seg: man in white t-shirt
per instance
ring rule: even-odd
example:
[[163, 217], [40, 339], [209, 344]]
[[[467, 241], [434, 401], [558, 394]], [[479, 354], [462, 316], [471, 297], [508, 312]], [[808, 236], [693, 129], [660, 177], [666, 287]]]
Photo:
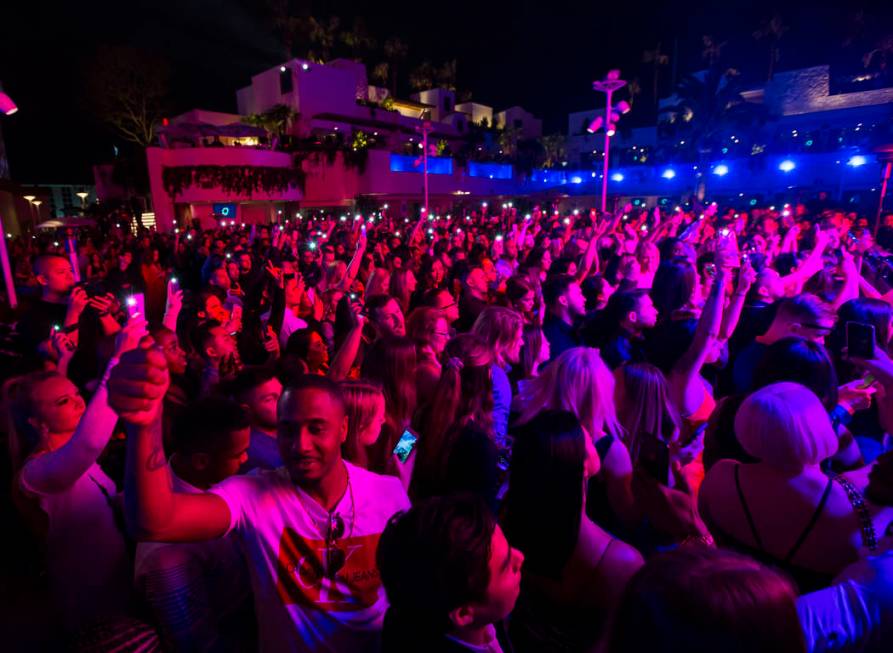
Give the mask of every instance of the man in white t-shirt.
[[387, 606], [375, 561], [378, 540], [390, 516], [410, 505], [399, 479], [376, 475], [342, 461], [340, 450], [348, 430], [344, 401], [337, 384], [324, 377], [304, 376], [295, 386], [285, 390], [278, 405], [278, 443], [284, 467], [255, 475], [231, 477], [203, 494], [182, 494], [171, 490], [171, 472], [165, 460], [161, 441], [160, 418], [168, 377], [164, 355], [153, 348], [142, 348], [122, 357], [109, 382], [110, 404], [128, 424], [128, 454], [125, 487], [128, 520], [141, 539], [160, 541], [196, 541], [235, 533], [247, 558], [253, 587], [261, 651], [374, 651], [379, 649], [382, 619]]

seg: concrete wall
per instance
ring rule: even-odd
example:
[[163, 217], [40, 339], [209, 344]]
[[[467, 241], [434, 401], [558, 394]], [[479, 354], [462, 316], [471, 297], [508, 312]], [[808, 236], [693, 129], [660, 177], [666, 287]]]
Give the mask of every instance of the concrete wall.
[[529, 112], [520, 107], [516, 106], [507, 109], [496, 114], [496, 126], [500, 128], [511, 127], [515, 127], [515, 122], [520, 120], [520, 126], [523, 138], [537, 138], [542, 136], [542, 120], [538, 119]]
[[456, 105], [455, 110], [469, 115], [472, 123], [480, 124], [485, 118], [489, 126], [493, 124], [493, 109], [489, 106], [473, 102], [467, 102]]
[[301, 199], [301, 189], [292, 188], [280, 193], [267, 193], [261, 191], [248, 195], [226, 193], [219, 189], [187, 188], [176, 198], [171, 198], [163, 188], [163, 168], [168, 167], [213, 165], [217, 166], [249, 166], [291, 168], [292, 156], [286, 153], [248, 148], [199, 148], [165, 149], [152, 147], [147, 149], [148, 168], [153, 207], [155, 211], [157, 230], [168, 231], [173, 228], [175, 216], [175, 204], [208, 204], [216, 202], [236, 202], [253, 201], [282, 202], [297, 201]]
[[179, 115], [171, 119], [171, 124], [190, 123], [199, 123], [217, 126], [223, 126], [241, 122], [242, 116], [239, 114], [211, 111], [200, 109], [194, 109], [185, 113]]
[[453, 112], [455, 105], [455, 92], [444, 88], [434, 88], [411, 95], [412, 99], [422, 103], [432, 105], [431, 114], [431, 120], [435, 121], [439, 121], [445, 116]]
[[830, 95], [830, 66], [817, 66], [809, 68], [779, 73], [767, 84], [764, 97], [765, 103], [773, 115], [790, 115], [882, 104], [893, 103], [893, 88], [879, 89], [860, 92]]

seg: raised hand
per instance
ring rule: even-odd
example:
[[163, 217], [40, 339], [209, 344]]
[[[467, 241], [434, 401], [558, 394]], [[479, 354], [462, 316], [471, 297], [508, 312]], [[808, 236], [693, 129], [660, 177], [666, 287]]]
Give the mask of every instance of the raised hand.
[[108, 384], [108, 401], [110, 406], [124, 421], [137, 426], [147, 426], [160, 416], [164, 397], [170, 382], [166, 358], [149, 337], [140, 342], [139, 348], [124, 353], [118, 365], [113, 368]]
[[88, 304], [89, 298], [84, 288], [78, 286], [73, 289], [70, 294], [68, 304], [68, 309], [66, 319], [66, 324], [70, 324], [77, 321], [81, 314]]
[[137, 348], [143, 338], [147, 336], [147, 323], [145, 319], [141, 318], [131, 318], [118, 333], [115, 340], [115, 345], [114, 356], [120, 357], [127, 352]]

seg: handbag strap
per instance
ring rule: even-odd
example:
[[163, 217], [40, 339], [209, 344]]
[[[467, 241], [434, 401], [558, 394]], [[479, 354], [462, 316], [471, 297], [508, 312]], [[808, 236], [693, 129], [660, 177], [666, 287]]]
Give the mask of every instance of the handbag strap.
[[862, 545], [867, 548], [869, 552], [876, 552], [878, 544], [877, 538], [872, 518], [863, 496], [853, 483], [839, 474], [832, 475], [832, 480], [838, 483], [844, 490], [853, 509], [856, 514], [859, 521], [862, 541]]

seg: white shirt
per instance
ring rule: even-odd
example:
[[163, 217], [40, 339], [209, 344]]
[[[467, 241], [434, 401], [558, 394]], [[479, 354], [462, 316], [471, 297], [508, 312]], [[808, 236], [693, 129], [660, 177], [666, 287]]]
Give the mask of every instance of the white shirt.
[[131, 564], [123, 535], [115, 523], [114, 512], [100, 486], [113, 498], [117, 492], [114, 483], [95, 462], [72, 486], [61, 492], [44, 495], [28, 485], [23, 474], [19, 474], [20, 484], [26, 494], [37, 498], [40, 507], [48, 519], [47, 546], [47, 574], [53, 599], [60, 610], [64, 626], [71, 631], [105, 618], [125, 614], [129, 606], [131, 586]]
[[292, 482], [285, 468], [262, 472], [256, 475], [231, 477], [210, 490], [226, 501], [231, 513], [230, 531], [236, 531], [249, 564], [259, 628], [260, 650], [265, 651], [378, 651], [382, 621], [387, 605], [376, 563], [376, 551], [379, 538], [391, 515], [409, 508], [409, 500], [398, 478], [376, 475], [345, 462], [349, 481], [348, 490], [333, 510], [344, 522], [344, 533], [333, 545], [345, 552], [344, 566], [329, 578], [324, 572], [329, 513]]
[[809, 652], [845, 651], [850, 652], [877, 652], [893, 650], [893, 548], [882, 553], [859, 561], [847, 567], [830, 587], [800, 597], [797, 605]]

